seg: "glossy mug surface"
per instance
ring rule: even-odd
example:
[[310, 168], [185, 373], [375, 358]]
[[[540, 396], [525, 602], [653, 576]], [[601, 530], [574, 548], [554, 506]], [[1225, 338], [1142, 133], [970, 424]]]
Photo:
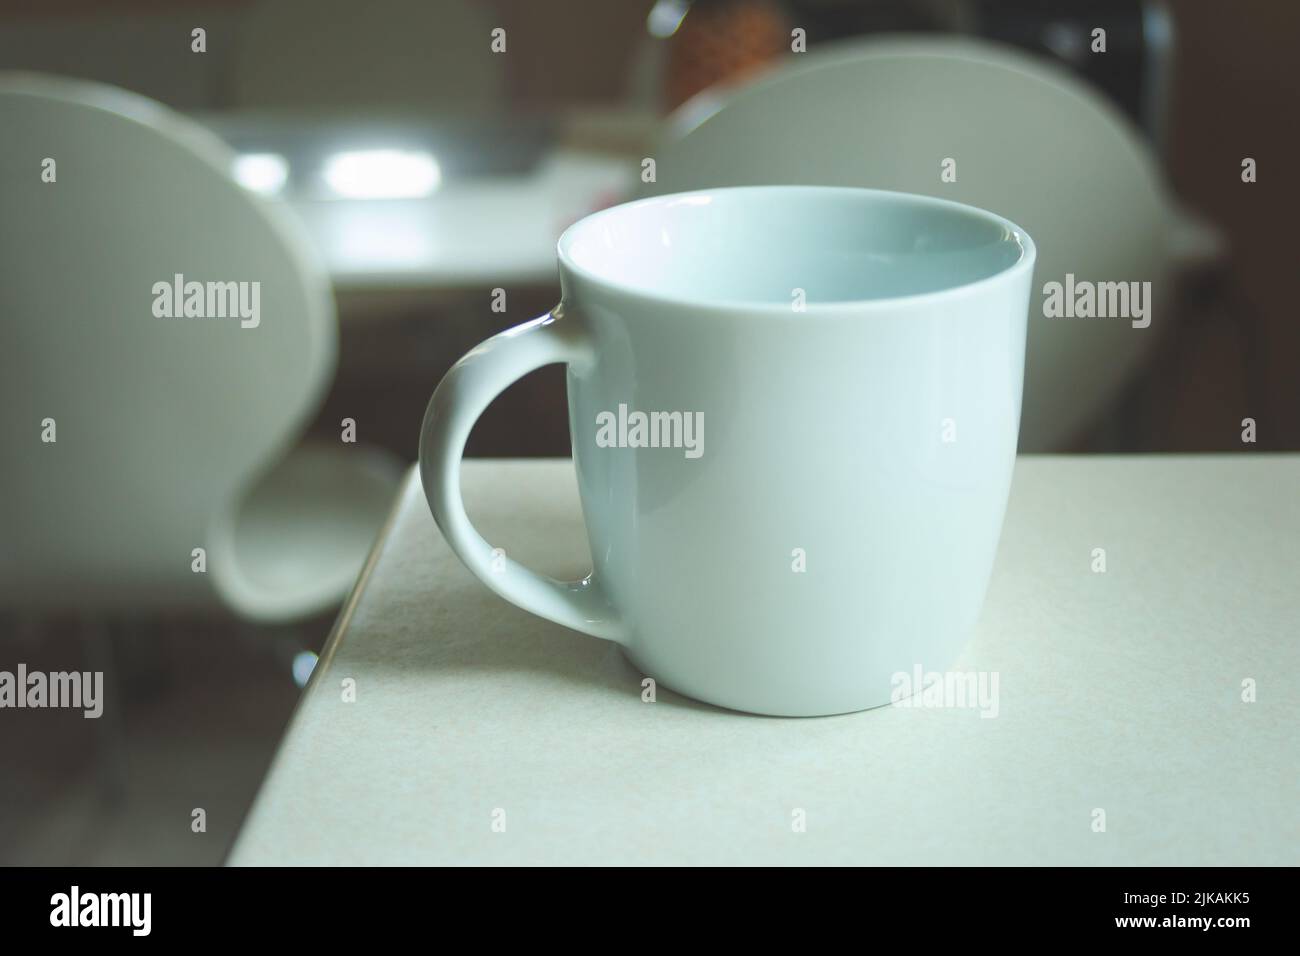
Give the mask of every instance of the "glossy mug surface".
[[[633, 202], [593, 214], [568, 229], [558, 243], [563, 300], [552, 313], [497, 335], [466, 355], [443, 379], [428, 407], [421, 440], [421, 474], [433, 515], [455, 552], [482, 581], [507, 600], [554, 622], [621, 644], [636, 667], [668, 688], [723, 707], [772, 715], [830, 715], [888, 703], [900, 675], [949, 667], [971, 633], [984, 599], [1006, 506], [1016, 450], [1034, 246], [1022, 229], [989, 212], [921, 196], [845, 188], [763, 186], [702, 191]], [[468, 522], [459, 492], [459, 461], [473, 422], [496, 394], [528, 371], [551, 362], [567, 363], [572, 446], [594, 568], [583, 582], [554, 582], [495, 552]]]

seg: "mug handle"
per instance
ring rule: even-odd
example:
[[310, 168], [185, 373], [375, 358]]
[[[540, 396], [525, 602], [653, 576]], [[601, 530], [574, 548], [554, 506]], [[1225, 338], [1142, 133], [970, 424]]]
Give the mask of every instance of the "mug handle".
[[493, 336], [466, 354], [449, 370], [435, 390], [424, 416], [419, 447], [419, 463], [422, 483], [433, 517], [454, 553], [489, 588], [513, 604], [540, 617], [590, 635], [619, 643], [626, 643], [624, 625], [592, 574], [577, 582], [562, 582], [536, 573], [495, 550], [473, 527], [464, 509], [460, 481], [460, 468], [466, 442], [477, 419], [499, 393], [527, 373], [550, 363], [581, 364], [592, 361], [590, 344], [579, 324], [562, 322], [562, 306], [547, 314]]

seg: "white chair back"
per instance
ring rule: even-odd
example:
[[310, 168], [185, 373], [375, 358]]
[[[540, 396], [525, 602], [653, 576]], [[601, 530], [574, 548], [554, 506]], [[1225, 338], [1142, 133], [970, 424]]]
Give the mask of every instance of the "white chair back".
[[[711, 91], [684, 105], [670, 120], [666, 142], [655, 152], [657, 181], [646, 192], [657, 194], [728, 185], [817, 184], [891, 189], [953, 199], [991, 210], [1023, 226], [1036, 241], [1038, 256], [1028, 335], [1020, 450], [1059, 451], [1114, 398], [1151, 347], [1171, 313], [1174, 295], [1166, 287], [1173, 213], [1151, 150], [1108, 101], [1062, 68], [1009, 47], [965, 38], [889, 38], [848, 41], [818, 52], [796, 55], [752, 82], [731, 90]], [[1152, 282], [1153, 325], [1139, 329], [1123, 318], [1045, 318], [1042, 311], [1044, 283], [1065, 281], [1068, 274], [1077, 282]]]
[[0, 284], [0, 434], [5, 454], [0, 476], [0, 605], [55, 608], [171, 605], [214, 600], [208, 574], [195, 573], [194, 549], [204, 548], [213, 516], [230, 512], [241, 489], [274, 464], [320, 403], [335, 362], [337, 327], [329, 281], [287, 215], [233, 181], [231, 153], [205, 130], [151, 101], [101, 85], [30, 74], [0, 73], [0, 259], [5, 277]]

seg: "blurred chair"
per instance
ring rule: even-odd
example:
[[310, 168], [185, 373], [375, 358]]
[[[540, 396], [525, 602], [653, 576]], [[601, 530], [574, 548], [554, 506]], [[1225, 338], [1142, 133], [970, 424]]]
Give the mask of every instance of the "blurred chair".
[[[973, 39], [893, 37], [835, 43], [819, 52], [793, 56], [747, 85], [705, 92], [670, 117], [665, 141], [655, 153], [658, 181], [645, 189], [653, 195], [709, 187], [762, 184], [826, 184], [891, 189], [948, 198], [989, 209], [1025, 227], [1037, 244], [1036, 288], [1049, 281], [1151, 281], [1154, 312], [1151, 328], [1135, 328], [1123, 318], [1044, 318], [1039, 294], [1032, 299], [1028, 339], [1020, 451], [1060, 451], [1115, 400], [1175, 313], [1169, 278], [1176, 256], [1205, 256], [1215, 243], [1171, 203], [1150, 149], [1115, 106], [1059, 66], [1008, 47]], [[944, 181], [945, 161], [955, 179]]]
[[[289, 451], [323, 398], [335, 361], [337, 330], [330, 284], [285, 212], [235, 184], [228, 149], [201, 128], [151, 101], [111, 87], [33, 74], [0, 73], [0, 211], [0, 256], [6, 280], [0, 285], [0, 428], [6, 460], [0, 474], [0, 606], [35, 612], [134, 612], [222, 604], [252, 622], [288, 622], [326, 611], [341, 601], [357, 575], [396, 489], [396, 470], [388, 459], [348, 443]], [[199, 283], [251, 283], [260, 283], [258, 318], [160, 317], [158, 283], [172, 288], [179, 277]], [[205, 293], [204, 310], [233, 311]]]

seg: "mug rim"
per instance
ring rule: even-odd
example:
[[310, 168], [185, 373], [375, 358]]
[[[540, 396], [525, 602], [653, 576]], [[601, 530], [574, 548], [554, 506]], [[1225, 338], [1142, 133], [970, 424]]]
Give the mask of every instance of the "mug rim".
[[[896, 311], [901, 307], [920, 306], [972, 294], [1032, 271], [1036, 258], [1036, 246], [1025, 229], [986, 209], [956, 201], [909, 192], [858, 187], [790, 184], [774, 184], [707, 188], [641, 198], [620, 203], [586, 215], [564, 230], [556, 244], [561, 270], [608, 293], [654, 304], [723, 313], [763, 314], [806, 322], [811, 315], [858, 314], [880, 311]], [[569, 252], [579, 233], [594, 227], [601, 219], [633, 208], [667, 204], [681, 199], [747, 192], [754, 193], [790, 192], [825, 195], [836, 193], [856, 199], [875, 198], [909, 202], [918, 208], [927, 207], [970, 216], [1004, 229], [1020, 249], [1020, 255], [1011, 263], [986, 276], [928, 291], [871, 298], [848, 299], [824, 302], [808, 301], [801, 312], [794, 312], [786, 302], [739, 301], [647, 290], [610, 278], [577, 263]]]

